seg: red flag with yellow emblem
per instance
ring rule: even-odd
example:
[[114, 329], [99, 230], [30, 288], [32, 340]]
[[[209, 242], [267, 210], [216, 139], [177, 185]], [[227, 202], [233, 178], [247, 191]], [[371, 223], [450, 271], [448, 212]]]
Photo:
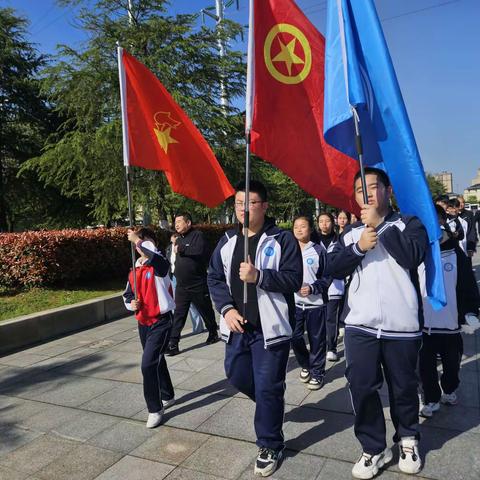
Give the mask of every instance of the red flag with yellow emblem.
[[353, 212], [358, 209], [353, 197], [353, 178], [359, 167], [357, 162], [325, 143], [323, 132], [325, 39], [306, 17], [293, 0], [254, 0], [254, 80], [253, 115], [251, 137], [251, 151], [280, 169], [308, 193], [326, 203]]
[[124, 70], [120, 72], [120, 80], [123, 90], [122, 107], [127, 113], [123, 116], [128, 132], [128, 143], [125, 147], [128, 153], [124, 158], [126, 164], [164, 172], [173, 191], [211, 207], [217, 206], [233, 194], [234, 190], [226, 177], [209, 145], [187, 115], [174, 100], [155, 75], [146, 67], [125, 51], [121, 51], [121, 60]]

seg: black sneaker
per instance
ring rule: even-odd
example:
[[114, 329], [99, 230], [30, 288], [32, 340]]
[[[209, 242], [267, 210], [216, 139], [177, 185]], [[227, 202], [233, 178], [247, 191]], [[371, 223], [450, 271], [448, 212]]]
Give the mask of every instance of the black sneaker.
[[170, 356], [174, 356], [180, 353], [179, 346], [178, 348], [178, 344], [169, 344], [165, 352], [165, 355]]
[[216, 331], [213, 333], [209, 333], [209, 334], [205, 343], [206, 345], [210, 345], [215, 343], [219, 341], [219, 337]]
[[259, 450], [256, 461], [254, 469], [254, 474], [260, 476], [265, 477], [270, 475], [274, 473], [278, 467], [281, 460], [283, 456], [283, 450], [275, 450], [261, 447]]

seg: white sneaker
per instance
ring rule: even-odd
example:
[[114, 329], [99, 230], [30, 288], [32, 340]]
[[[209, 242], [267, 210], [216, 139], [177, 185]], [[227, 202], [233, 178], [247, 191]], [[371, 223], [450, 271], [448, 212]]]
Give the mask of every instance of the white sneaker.
[[308, 383], [311, 378], [311, 375], [308, 369], [301, 369], [300, 374], [300, 381], [304, 383]]
[[338, 357], [336, 353], [332, 351], [328, 351], [326, 355], [326, 358], [328, 361], [335, 362], [338, 360]]
[[387, 448], [379, 454], [375, 455], [371, 455], [364, 452], [358, 461], [357, 461], [352, 469], [352, 476], [359, 479], [370, 479], [374, 477], [383, 466], [391, 461], [393, 457], [391, 449]]
[[457, 397], [455, 392], [453, 392], [449, 394], [443, 393], [441, 397], [441, 403], [449, 405], [457, 405], [458, 401]]
[[171, 398], [171, 399], [163, 401], [162, 400], [163, 408], [164, 410], [169, 408], [174, 405], [176, 401], [175, 398]]
[[163, 417], [163, 410], [159, 411], [161, 412], [153, 413], [149, 413], [146, 425], [146, 428], [150, 428], [149, 429], [157, 427], [161, 422]]
[[422, 466], [421, 461], [419, 454], [418, 447], [418, 441], [415, 439], [410, 437], [406, 437], [401, 439], [400, 446], [400, 451], [399, 462], [398, 466], [401, 471], [408, 474], [415, 474], [420, 471]]
[[283, 450], [276, 450], [265, 448], [260, 448], [257, 457], [255, 464], [254, 470], [254, 474], [260, 476], [264, 477], [269, 476], [274, 473], [283, 457]]
[[434, 412], [438, 411], [440, 407], [440, 403], [436, 402], [429, 402], [431, 403], [426, 404], [421, 407], [420, 412], [419, 412], [422, 417], [428, 418], [432, 417]]

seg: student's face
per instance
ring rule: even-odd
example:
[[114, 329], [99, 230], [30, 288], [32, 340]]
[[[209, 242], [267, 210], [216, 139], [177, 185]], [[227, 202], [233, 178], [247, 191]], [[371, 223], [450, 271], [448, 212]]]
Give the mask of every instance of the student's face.
[[[366, 177], [367, 194], [368, 198], [368, 204], [373, 206], [380, 210], [384, 210], [388, 208], [392, 191], [391, 187], [386, 187], [378, 178], [376, 174], [367, 174]], [[355, 183], [355, 200], [360, 207], [364, 206], [363, 193], [363, 189], [361, 179], [359, 177]]]
[[445, 202], [439, 201], [437, 201], [436, 204], [440, 206], [446, 211], [447, 211], [448, 206]]
[[[258, 193], [254, 192], [250, 192], [249, 197], [249, 223], [250, 227], [255, 228], [255, 227], [263, 224], [268, 206], [268, 202], [263, 202]], [[237, 192], [235, 196], [235, 213], [239, 222], [243, 225], [244, 221], [245, 203], [245, 192]]]
[[293, 230], [294, 236], [299, 242], [306, 243], [310, 240], [311, 233], [311, 229], [308, 221], [304, 219], [297, 219], [294, 223]]
[[459, 204], [460, 202], [459, 209], [462, 210], [465, 208], [465, 201], [463, 199], [459, 199]]
[[327, 235], [331, 233], [333, 226], [332, 222], [329, 216], [325, 215], [321, 215], [318, 221], [318, 225], [320, 230], [322, 234]]
[[452, 206], [447, 206], [447, 208], [446, 210], [449, 215], [453, 216], [457, 216], [458, 214], [457, 208]]
[[343, 229], [348, 223], [348, 218], [345, 212], [340, 212], [338, 216], [337, 217], [337, 223], [339, 227]]
[[192, 223], [188, 220], [187, 222], [183, 216], [180, 216], [175, 218], [175, 229], [178, 234], [183, 234], [187, 232], [190, 228]]

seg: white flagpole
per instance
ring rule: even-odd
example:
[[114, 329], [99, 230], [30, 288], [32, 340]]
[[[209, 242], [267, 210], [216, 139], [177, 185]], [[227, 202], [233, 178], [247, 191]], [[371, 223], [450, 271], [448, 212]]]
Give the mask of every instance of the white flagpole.
[[[120, 90], [122, 125], [123, 151], [123, 158], [126, 175], [127, 197], [128, 203], [130, 229], [135, 227], [133, 210], [131, 191], [131, 175], [129, 159], [128, 123], [126, 91], [126, 83], [125, 72], [123, 62], [123, 48], [117, 43], [117, 52]], [[135, 268], [135, 248], [134, 244], [130, 242], [131, 248], [131, 255], [133, 275], [135, 300], [137, 298], [137, 286]]]
[[[251, 136], [253, 95], [254, 81], [254, 0], [249, 0], [249, 30], [248, 34], [247, 67], [246, 102], [246, 116], [245, 125], [246, 147], [245, 176], [244, 220], [243, 226], [244, 244], [244, 262], [248, 262], [249, 248], [248, 232], [249, 230], [249, 207], [250, 185], [250, 167], [251, 159], [250, 148]], [[242, 314], [245, 319], [247, 311], [248, 296], [247, 289], [247, 283], [244, 281], [243, 300], [244, 304]]]

